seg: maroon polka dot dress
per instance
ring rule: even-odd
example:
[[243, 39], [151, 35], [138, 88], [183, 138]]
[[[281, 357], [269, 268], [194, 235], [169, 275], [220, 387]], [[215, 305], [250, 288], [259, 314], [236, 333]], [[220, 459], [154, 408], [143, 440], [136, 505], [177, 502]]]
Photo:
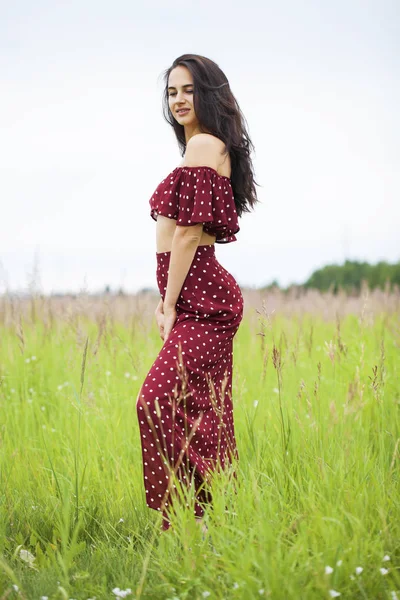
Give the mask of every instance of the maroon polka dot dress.
[[[211, 500], [203, 485], [211, 471], [229, 464], [237, 454], [234, 432], [232, 397], [233, 339], [243, 316], [243, 296], [235, 278], [217, 261], [214, 244], [198, 246], [176, 304], [177, 319], [171, 332], [146, 376], [138, 396], [137, 411], [142, 449], [144, 482], [147, 506], [164, 514], [163, 528], [169, 528], [168, 511], [176, 497], [177, 486], [194, 486], [196, 496], [195, 515], [202, 517], [204, 503]], [[177, 220], [178, 225], [192, 225], [202, 222], [204, 231], [216, 236], [216, 243], [234, 242], [239, 228], [231, 180], [209, 167], [177, 167], [160, 183], [150, 200], [151, 216], [156, 220], [158, 214]], [[161, 297], [165, 297], [170, 257], [170, 252], [157, 253], [157, 282]]]

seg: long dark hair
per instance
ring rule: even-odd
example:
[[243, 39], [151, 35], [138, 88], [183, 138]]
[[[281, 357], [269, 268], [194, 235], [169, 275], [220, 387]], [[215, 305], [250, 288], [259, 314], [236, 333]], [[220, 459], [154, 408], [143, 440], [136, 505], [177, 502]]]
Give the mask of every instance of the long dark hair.
[[184, 126], [178, 123], [170, 111], [168, 100], [168, 80], [170, 72], [177, 66], [185, 66], [192, 73], [194, 89], [194, 108], [202, 130], [215, 136], [224, 142], [226, 150], [230, 155], [231, 163], [231, 182], [238, 216], [250, 211], [258, 201], [256, 188], [259, 184], [255, 182], [252, 161], [249, 153], [255, 149], [247, 130], [247, 122], [231, 90], [227, 77], [215, 62], [203, 56], [195, 54], [184, 54], [174, 60], [172, 64], [164, 73], [163, 111], [164, 117], [174, 130], [182, 156], [186, 148]]

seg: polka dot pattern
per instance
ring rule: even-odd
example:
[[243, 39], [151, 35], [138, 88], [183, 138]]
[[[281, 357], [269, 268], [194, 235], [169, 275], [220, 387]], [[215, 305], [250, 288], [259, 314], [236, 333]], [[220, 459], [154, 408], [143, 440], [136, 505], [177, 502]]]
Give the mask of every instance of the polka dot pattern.
[[235, 235], [239, 230], [238, 219], [231, 182], [229, 178], [221, 175], [211, 167], [200, 166], [198, 167], [177, 167], [159, 184], [150, 200], [150, 213], [153, 219], [157, 220], [158, 214], [176, 220], [178, 225], [187, 226], [203, 223], [203, 230], [207, 233], [216, 236], [216, 243], [227, 243], [237, 240]]
[[[219, 465], [223, 468], [237, 453], [234, 431], [232, 397], [233, 339], [243, 317], [243, 297], [239, 286], [233, 276], [216, 260], [214, 244], [198, 247], [176, 304], [177, 320], [166, 343], [162, 347], [147, 375], [140, 390], [136, 406], [139, 423], [142, 451], [144, 480], [147, 506], [164, 513], [172, 503], [173, 494], [168, 492], [170, 476], [168, 465], [177, 468], [177, 477], [180, 484], [194, 485], [198, 501], [195, 508], [196, 515], [200, 517], [203, 513], [200, 503], [207, 500], [200, 488], [208, 473]], [[170, 252], [157, 253], [157, 281], [161, 297], [165, 298], [170, 257]], [[187, 449], [182, 456], [186, 443]], [[190, 431], [194, 433], [190, 440]]]

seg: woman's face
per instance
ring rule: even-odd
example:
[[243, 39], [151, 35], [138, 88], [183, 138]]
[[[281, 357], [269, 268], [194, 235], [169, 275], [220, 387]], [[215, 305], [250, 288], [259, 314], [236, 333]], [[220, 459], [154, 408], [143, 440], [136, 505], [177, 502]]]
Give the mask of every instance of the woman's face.
[[[184, 126], [196, 126], [198, 123], [194, 108], [193, 99], [193, 78], [188, 68], [180, 65], [176, 67], [170, 72], [168, 82], [168, 101], [171, 112], [177, 122]], [[184, 112], [178, 112], [184, 108]]]

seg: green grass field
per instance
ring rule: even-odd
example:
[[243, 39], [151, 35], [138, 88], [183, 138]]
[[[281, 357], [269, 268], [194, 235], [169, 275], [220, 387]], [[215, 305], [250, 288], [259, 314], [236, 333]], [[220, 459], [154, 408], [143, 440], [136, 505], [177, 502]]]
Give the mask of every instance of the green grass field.
[[87, 300], [18, 302], [2, 298], [0, 308], [0, 598], [100, 600], [121, 597], [151, 599], [319, 599], [329, 598], [400, 599], [400, 352], [399, 293], [370, 306], [342, 297], [339, 311], [329, 308], [333, 297], [316, 295], [319, 308], [296, 299], [271, 314], [256, 297], [247, 303], [245, 318], [235, 339], [234, 372], [235, 431], [239, 453], [235, 490], [228, 475], [214, 480], [214, 508], [207, 513], [208, 532], [204, 540], [189, 511], [179, 510], [171, 531], [159, 534], [159, 514], [145, 507], [140, 444], [135, 407], [137, 392], [161, 345], [152, 315], [154, 299]]

